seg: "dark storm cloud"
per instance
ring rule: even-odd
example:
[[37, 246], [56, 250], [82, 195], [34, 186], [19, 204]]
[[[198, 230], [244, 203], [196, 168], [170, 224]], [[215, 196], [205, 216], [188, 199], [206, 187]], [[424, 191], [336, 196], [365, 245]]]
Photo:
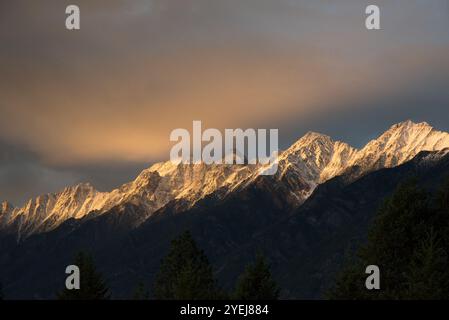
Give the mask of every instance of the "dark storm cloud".
[[358, 148], [363, 147], [368, 141], [377, 137], [392, 125], [409, 119], [415, 122], [428, 122], [436, 129], [449, 132], [449, 91], [446, 86], [449, 82], [449, 72], [442, 74], [434, 74], [429, 77], [424, 77], [405, 89], [385, 95], [372, 97], [337, 106], [324, 117], [319, 115], [305, 119], [293, 117], [290, 121], [281, 123], [284, 142], [284, 147], [309, 130], [325, 133], [336, 139], [347, 142]]
[[114, 186], [118, 186], [138, 175], [141, 170], [145, 168], [147, 164], [141, 163], [108, 163], [99, 165], [51, 167], [41, 162], [37, 155], [19, 146], [0, 141], [0, 202], [6, 200], [17, 206], [23, 205], [25, 200], [29, 199], [44, 192], [57, 192], [67, 186], [88, 181], [93, 182], [99, 191], [108, 191]]
[[68, 170], [59, 171], [40, 164], [39, 159], [36, 155], [17, 146], [15, 146], [0, 140], [0, 201], [7, 200], [15, 205], [22, 205], [25, 200], [38, 194], [44, 190], [47, 192], [57, 191], [67, 185], [73, 184], [77, 179], [76, 174], [66, 171]]
[[[445, 0], [379, 0], [382, 31], [367, 31], [364, 27], [364, 9], [372, 1], [358, 0], [319, 1], [287, 0], [137, 0], [132, 1], [104, 0], [53, 1], [47, 0], [0, 0], [0, 139], [5, 143], [0, 154], [15, 154], [16, 160], [2, 163], [0, 170], [0, 198], [23, 200], [31, 195], [55, 190], [61, 186], [82, 181], [90, 181], [99, 188], [108, 189], [133, 178], [145, 164], [168, 157], [170, 130], [180, 127], [190, 128], [192, 120], [201, 119], [207, 127], [280, 127], [281, 145], [286, 146], [306, 130], [321, 131], [359, 145], [394, 122], [410, 118], [427, 121], [441, 129], [447, 129], [448, 101], [446, 91], [449, 69], [449, 2]], [[81, 8], [81, 30], [72, 32], [64, 29], [65, 6], [76, 3]]]

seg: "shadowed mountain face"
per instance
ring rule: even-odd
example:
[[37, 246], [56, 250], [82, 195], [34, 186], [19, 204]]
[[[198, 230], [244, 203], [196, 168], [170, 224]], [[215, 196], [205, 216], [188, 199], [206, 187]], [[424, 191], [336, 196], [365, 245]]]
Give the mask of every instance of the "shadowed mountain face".
[[10, 298], [53, 298], [55, 292], [63, 286], [65, 276], [64, 271], [77, 250], [86, 249], [93, 253], [99, 267], [105, 274], [116, 298], [129, 297], [139, 279], [144, 279], [148, 284], [152, 284], [161, 259], [166, 253], [171, 239], [185, 230], [190, 230], [213, 264], [221, 284], [228, 289], [234, 285], [237, 276], [258, 250], [262, 250], [271, 263], [273, 274], [280, 284], [283, 298], [319, 298], [324, 290], [331, 284], [345, 254], [360, 245], [377, 209], [385, 197], [390, 195], [399, 182], [414, 176], [424, 187], [433, 188], [439, 185], [441, 179], [449, 173], [449, 155], [445, 152], [421, 152], [412, 160], [397, 167], [375, 171], [354, 180], [353, 173], [358, 171], [357, 166], [350, 169], [342, 176], [334, 178], [318, 186], [310, 197], [299, 208], [288, 203], [285, 184], [279, 184], [276, 176], [260, 176], [237, 192], [230, 193], [224, 197], [213, 193], [198, 201], [192, 206], [186, 206], [185, 200], [179, 199], [171, 201], [142, 222], [136, 223], [145, 213], [145, 207], [130, 203], [119, 205], [100, 215], [88, 215], [80, 219], [69, 219], [52, 231], [34, 235], [20, 243], [16, 243], [14, 235], [4, 236], [0, 243], [0, 276], [4, 283], [4, 289]]
[[[169, 161], [158, 163], [143, 171], [136, 179], [109, 192], [99, 192], [87, 183], [69, 187], [55, 194], [46, 194], [30, 200], [22, 207], [14, 207], [5, 201], [0, 204], [0, 231], [4, 234], [14, 234], [19, 242], [32, 235], [43, 233], [53, 230], [69, 219], [85, 220], [85, 218], [107, 214], [112, 208], [133, 205], [141, 209], [141, 214], [133, 224], [137, 226], [173, 201], [183, 205], [179, 210], [193, 207], [197, 202], [211, 195], [222, 199], [231, 194], [240, 192], [250, 185], [259, 183], [264, 180], [261, 174], [268, 167], [263, 165], [236, 165], [176, 164]], [[416, 123], [406, 121], [395, 125], [358, 151], [345, 143], [333, 140], [326, 135], [309, 132], [278, 156], [278, 170], [272, 178], [267, 180], [273, 185], [271, 189], [284, 192], [282, 200], [287, 206], [298, 207], [309, 197], [318, 185], [336, 176], [349, 172], [354, 179], [374, 170], [399, 165], [411, 159], [420, 151], [438, 151], [449, 147], [449, 134], [435, 130], [426, 123]]]

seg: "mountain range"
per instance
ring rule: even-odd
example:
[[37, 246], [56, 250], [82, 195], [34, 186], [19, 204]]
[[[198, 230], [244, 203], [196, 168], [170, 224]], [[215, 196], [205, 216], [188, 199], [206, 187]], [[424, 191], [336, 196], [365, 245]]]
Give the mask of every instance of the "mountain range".
[[449, 134], [434, 129], [429, 124], [406, 121], [393, 126], [359, 150], [343, 142], [332, 140], [329, 136], [313, 132], [306, 134], [278, 156], [278, 172], [272, 176], [261, 175], [262, 165], [221, 165], [157, 163], [141, 172], [136, 179], [109, 192], [98, 192], [92, 185], [85, 183], [66, 188], [58, 193], [43, 195], [29, 201], [22, 207], [15, 207], [7, 202], [1, 203], [0, 211], [0, 278], [7, 279], [4, 290], [19, 298], [49, 298], [64, 279], [63, 270], [75, 252], [81, 248], [93, 251], [118, 297], [125, 297], [140, 278], [152, 280], [171, 239], [178, 233], [188, 228], [208, 254], [224, 287], [230, 286], [245, 264], [252, 259], [255, 251], [261, 250], [268, 256], [275, 276], [283, 288], [283, 298], [318, 298], [329, 284], [347, 252], [361, 243], [378, 206], [404, 178], [415, 176], [431, 189], [449, 170]]
[[[145, 213], [135, 224], [143, 222], [152, 214], [174, 200], [185, 200], [187, 206], [191, 206], [207, 195], [218, 192], [223, 197], [253, 182], [260, 177], [261, 166], [238, 165], [174, 164], [169, 161], [156, 164], [145, 170], [133, 181], [125, 184], [110, 192], [98, 192], [90, 183], [83, 183], [66, 188], [58, 193], [42, 195], [28, 201], [24, 206], [16, 208], [6, 201], [1, 203], [0, 212], [0, 228], [17, 233], [18, 239], [37, 233], [53, 230], [69, 218], [79, 219], [89, 215], [101, 215], [116, 206], [129, 203], [142, 207]], [[317, 185], [343, 173], [350, 168], [358, 167], [359, 176], [381, 168], [394, 167], [411, 159], [421, 151], [435, 151], [449, 147], [449, 134], [435, 130], [426, 123], [416, 123], [406, 121], [393, 126], [379, 137], [358, 150], [343, 142], [332, 140], [329, 136], [313, 132], [309, 132], [280, 154], [278, 159], [279, 169], [275, 176], [276, 183], [281, 183], [287, 188], [289, 201], [292, 205], [299, 205], [310, 196]]]

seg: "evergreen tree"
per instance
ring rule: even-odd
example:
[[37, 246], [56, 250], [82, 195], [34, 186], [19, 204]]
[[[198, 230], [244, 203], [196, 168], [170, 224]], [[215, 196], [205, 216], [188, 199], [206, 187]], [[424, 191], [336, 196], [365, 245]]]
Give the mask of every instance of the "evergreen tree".
[[[412, 180], [399, 186], [390, 198], [386, 200], [384, 204], [379, 211], [369, 234], [367, 244], [361, 247], [356, 258], [349, 263], [338, 277], [335, 286], [330, 292], [329, 297], [335, 299], [409, 299], [418, 298], [447, 297], [447, 284], [448, 266], [447, 243], [444, 236], [447, 232], [447, 214], [442, 203], [449, 205], [446, 186], [441, 189], [437, 198], [437, 206], [432, 205], [431, 200], [427, 193], [417, 187], [416, 182]], [[365, 285], [366, 276], [365, 269], [369, 265], [379, 265], [381, 276], [381, 290], [366, 290]]]
[[133, 295], [133, 300], [148, 300], [149, 298], [149, 293], [143, 281], [139, 281]]
[[270, 268], [262, 254], [258, 253], [254, 264], [248, 265], [246, 269], [239, 279], [235, 291], [234, 295], [236, 299], [247, 300], [276, 300], [279, 296], [279, 289], [272, 277], [270, 270]]
[[429, 198], [427, 193], [417, 187], [415, 180], [411, 180], [399, 186], [392, 196], [381, 209], [368, 236], [368, 242], [366, 246], [361, 248], [361, 256], [363, 263], [363, 274], [367, 265], [375, 265], [379, 266], [382, 276], [382, 283], [381, 290], [374, 290], [369, 292], [373, 298], [388, 299], [400, 298], [402, 293], [407, 286], [405, 276], [405, 269], [410, 263], [415, 250], [426, 235], [429, 226], [428, 222], [432, 214], [429, 208]]
[[359, 259], [354, 259], [350, 262], [347, 262], [342, 271], [337, 275], [337, 279], [335, 284], [329, 291], [325, 293], [325, 297], [329, 299], [340, 300], [354, 300], [369, 299], [368, 292], [366, 291], [365, 284], [366, 276], [365, 271], [366, 265], [365, 268]]
[[65, 287], [58, 295], [59, 300], [104, 300], [110, 298], [109, 290], [101, 274], [97, 271], [92, 258], [89, 254], [80, 251], [75, 258], [74, 265], [78, 266], [80, 273], [80, 289], [74, 289], [70, 290]]
[[172, 241], [168, 255], [162, 261], [160, 270], [156, 278], [154, 289], [156, 299], [171, 300], [169, 299], [182, 300], [217, 299], [221, 297], [214, 278], [212, 268], [205, 254], [197, 246], [188, 230]]
[[441, 244], [449, 251], [449, 176], [444, 179], [442, 184], [437, 193], [436, 197], [435, 206], [435, 210], [437, 211], [437, 215], [433, 221], [433, 225], [437, 225], [439, 231], [440, 229], [439, 235], [442, 239], [443, 243]]
[[422, 300], [427, 299], [443, 299], [448, 297], [449, 287], [449, 272], [447, 271], [448, 263], [448, 258], [440, 240], [432, 229], [414, 253], [413, 259], [406, 276], [407, 280], [408, 288], [405, 294], [406, 299]]

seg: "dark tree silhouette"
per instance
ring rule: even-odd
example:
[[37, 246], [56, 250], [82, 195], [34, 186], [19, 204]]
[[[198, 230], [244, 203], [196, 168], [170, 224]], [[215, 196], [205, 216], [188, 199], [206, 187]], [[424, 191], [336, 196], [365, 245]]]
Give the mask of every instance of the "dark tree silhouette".
[[92, 258], [90, 255], [84, 252], [80, 252], [75, 256], [74, 265], [78, 266], [80, 273], [80, 289], [74, 289], [70, 290], [65, 288], [57, 295], [59, 300], [104, 300], [110, 298], [109, 290], [101, 274], [97, 271]]
[[449, 273], [447, 269], [449, 265], [446, 253], [440, 240], [432, 229], [428, 235], [421, 243], [415, 252], [410, 266], [407, 271], [406, 277], [408, 286], [404, 295], [408, 299], [420, 300], [437, 299], [443, 299], [448, 297], [449, 279], [448, 280]]
[[199, 299], [217, 299], [221, 297], [215, 281], [212, 269], [205, 254], [197, 246], [188, 230], [172, 241], [168, 255], [162, 261], [160, 270], [155, 280], [154, 292], [156, 299], [170, 300], [171, 299], [180, 300], [184, 299], [188, 300]]
[[276, 300], [279, 296], [279, 289], [272, 277], [270, 270], [270, 268], [262, 254], [258, 253], [254, 264], [248, 265], [246, 269], [239, 279], [235, 291], [234, 296], [236, 299], [249, 300]]
[[[449, 191], [449, 184], [444, 183], [436, 197], [432, 197], [427, 193], [419, 188], [413, 179], [400, 185], [379, 211], [373, 225], [370, 230], [367, 243], [360, 248], [356, 258], [349, 262], [338, 277], [335, 286], [331, 290], [328, 297], [334, 299], [436, 299], [449, 298], [448, 292], [449, 284], [448, 243]], [[376, 265], [380, 267], [381, 290], [366, 290], [365, 285], [366, 276], [365, 269], [369, 265]]]
[[133, 300], [148, 300], [150, 296], [149, 293], [149, 292], [143, 281], [139, 281], [134, 291], [133, 296]]

